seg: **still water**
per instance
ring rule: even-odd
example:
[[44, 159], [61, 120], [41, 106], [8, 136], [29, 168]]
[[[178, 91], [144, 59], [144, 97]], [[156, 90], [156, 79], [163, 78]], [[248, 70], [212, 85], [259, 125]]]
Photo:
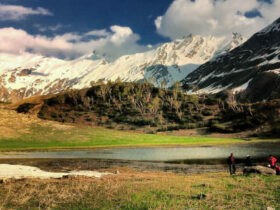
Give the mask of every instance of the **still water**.
[[249, 155], [254, 158], [261, 158], [266, 157], [270, 154], [277, 156], [280, 156], [280, 142], [266, 142], [268, 143], [241, 144], [214, 146], [177, 147], [163, 147], [147, 148], [143, 147], [133, 148], [121, 148], [99, 149], [75, 150], [47, 151], [14, 152], [6, 152], [0, 153], [0, 159], [12, 159], [31, 158], [29, 159], [46, 158], [60, 159], [67, 158], [82, 158], [105, 159], [151, 161], [162, 161], [185, 160], [223, 159], [233, 152], [237, 158], [243, 158]]

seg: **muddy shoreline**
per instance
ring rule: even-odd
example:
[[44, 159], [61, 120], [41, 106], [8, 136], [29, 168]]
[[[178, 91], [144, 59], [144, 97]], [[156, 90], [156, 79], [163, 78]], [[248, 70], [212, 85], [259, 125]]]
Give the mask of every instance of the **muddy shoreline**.
[[[93, 170], [113, 172], [120, 168], [130, 168], [142, 172], [147, 171], [154, 172], [158, 171], [188, 174], [197, 174], [219, 172], [224, 172], [228, 171], [228, 165], [221, 162], [214, 162], [213, 159], [211, 164], [206, 162], [200, 162], [176, 161], [172, 162], [152, 161], [141, 161], [121, 160], [99, 159], [0, 159], [0, 164], [24, 165], [29, 166], [34, 166], [46, 171], [59, 172], [66, 172], [74, 170]], [[244, 163], [237, 163], [237, 171], [242, 171], [244, 167]], [[265, 164], [260, 162], [254, 162], [260, 164]]]

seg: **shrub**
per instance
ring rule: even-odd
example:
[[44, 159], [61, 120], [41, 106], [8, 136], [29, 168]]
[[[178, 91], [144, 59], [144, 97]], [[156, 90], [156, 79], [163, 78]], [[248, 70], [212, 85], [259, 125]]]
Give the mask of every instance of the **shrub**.
[[211, 116], [213, 113], [209, 110], [203, 110], [202, 113], [203, 116]]
[[52, 112], [51, 111], [50, 116], [55, 119], [58, 117], [57, 114], [58, 113]]
[[92, 118], [88, 117], [84, 119], [86, 120], [84, 121], [91, 122], [94, 120]]
[[146, 130], [145, 133], [148, 134], [156, 134], [156, 131], [154, 130]]
[[231, 133], [235, 131], [231, 128], [226, 126], [227, 125], [219, 124], [213, 124], [209, 129], [211, 130], [209, 131], [224, 133]]
[[167, 131], [167, 127], [162, 127], [158, 129], [157, 128], [157, 132], [163, 132]]
[[274, 134], [280, 135], [280, 125], [278, 125], [274, 126], [271, 130], [271, 133]]
[[115, 129], [115, 126], [111, 125], [109, 125], [105, 128], [111, 129]]
[[193, 129], [197, 127], [197, 124], [195, 123], [188, 123], [187, 125], [186, 123], [186, 128], [189, 129]]
[[25, 104], [20, 105], [16, 110], [18, 113], [26, 113], [36, 105], [36, 104], [25, 103]]

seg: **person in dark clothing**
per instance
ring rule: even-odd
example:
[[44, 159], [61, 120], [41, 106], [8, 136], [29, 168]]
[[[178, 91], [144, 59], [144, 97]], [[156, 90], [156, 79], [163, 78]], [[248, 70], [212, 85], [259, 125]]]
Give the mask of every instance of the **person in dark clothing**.
[[276, 166], [275, 171], [276, 169], [276, 175], [280, 175], [280, 166]]
[[228, 158], [227, 160], [229, 168], [230, 174], [231, 175], [235, 174], [236, 170], [235, 163], [235, 159], [233, 153], [231, 153], [231, 154]]
[[250, 155], [247, 155], [245, 162], [245, 166], [248, 167], [253, 166], [252, 161]]

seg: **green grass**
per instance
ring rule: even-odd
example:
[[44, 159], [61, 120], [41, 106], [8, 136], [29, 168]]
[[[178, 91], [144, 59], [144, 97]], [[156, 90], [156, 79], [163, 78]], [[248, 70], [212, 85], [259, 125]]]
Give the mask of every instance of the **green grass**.
[[228, 173], [215, 173], [196, 175], [183, 175], [159, 172], [158, 173], [148, 172], [145, 173], [132, 171], [128, 171], [120, 169], [121, 173], [116, 176], [110, 176], [97, 179], [76, 178], [68, 180], [26, 180], [4, 184], [0, 187], [0, 208], [21, 209], [124, 209], [267, 209], [268, 206], [276, 209], [280, 208], [279, 196], [280, 180], [279, 176], [270, 177], [258, 175], [254, 176], [229, 176]]
[[[20, 136], [13, 138], [0, 139], [0, 150], [17, 150], [40, 149], [59, 149], [82, 148], [105, 147], [130, 146], [135, 146], [178, 145], [197, 145], [214, 144], [216, 145], [221, 144], [244, 143], [249, 142], [242, 139], [228, 138], [193, 137], [172, 136], [166, 135], [142, 134], [137, 133], [113, 130], [97, 127], [93, 128], [85, 127], [74, 127], [64, 130], [57, 129], [50, 126], [35, 125], [33, 124], [28, 133], [21, 133]], [[250, 142], [257, 142], [262, 140], [256, 139], [252, 139]]]

